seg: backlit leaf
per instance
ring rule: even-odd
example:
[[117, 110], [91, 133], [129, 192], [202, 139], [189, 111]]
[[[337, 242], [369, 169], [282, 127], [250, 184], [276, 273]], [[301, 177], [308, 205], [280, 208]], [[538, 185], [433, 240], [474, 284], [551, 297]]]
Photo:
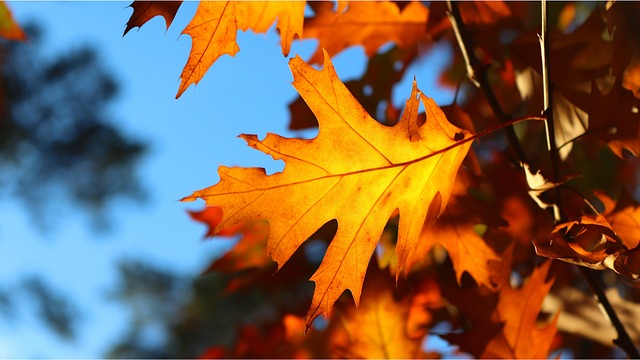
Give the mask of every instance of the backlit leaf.
[[553, 280], [546, 281], [551, 262], [547, 262], [534, 269], [531, 275], [523, 281], [521, 286], [514, 288], [511, 284], [512, 269], [515, 265], [512, 260], [513, 247], [509, 247], [503, 254], [498, 284], [501, 291], [494, 293], [487, 292], [485, 288], [475, 286], [464, 289], [449, 289], [444, 295], [457, 306], [465, 317], [471, 321], [471, 329], [462, 333], [449, 334], [444, 337], [453, 343], [460, 346], [462, 350], [480, 358], [503, 358], [507, 359], [526, 358], [547, 358], [556, 331], [557, 316], [545, 324], [539, 324], [539, 316], [543, 301], [553, 284]]
[[472, 198], [468, 196], [467, 192], [470, 182], [466, 177], [459, 175], [456, 179], [450, 202], [438, 220], [432, 224], [425, 224], [416, 252], [408, 261], [417, 262], [427, 254], [433, 246], [437, 244], [445, 248], [451, 259], [459, 284], [464, 273], [469, 273], [479, 285], [483, 285], [489, 288], [495, 288], [492, 267], [487, 263], [492, 262], [498, 262], [500, 259], [493, 249], [487, 245], [479, 232], [480, 228], [494, 227], [507, 225], [503, 222], [497, 222], [493, 219], [488, 221], [483, 216], [490, 213], [491, 209], [485, 204], [479, 203]]
[[397, 209], [400, 215], [397, 248], [399, 269], [403, 268], [410, 252], [414, 250], [427, 217], [434, 218], [441, 214], [448, 202], [456, 173], [470, 146], [469, 133], [450, 124], [434, 101], [420, 93], [419, 97], [426, 109], [426, 123], [420, 126], [417, 121], [419, 101], [415, 84], [400, 123], [392, 127], [383, 126], [368, 115], [339, 80], [326, 52], [323, 70], [315, 70], [298, 57], [291, 60], [290, 66], [294, 75], [294, 85], [319, 120], [319, 135], [313, 139], [287, 139], [270, 133], [263, 141], [252, 135], [242, 135], [249, 145], [285, 162], [285, 171], [268, 176], [259, 168], [237, 168], [219, 167], [220, 183], [196, 192], [183, 200], [204, 199], [209, 206], [222, 207], [224, 215], [215, 232], [241, 223], [261, 219], [269, 220], [270, 232], [267, 248], [269, 254], [281, 267], [304, 241], [324, 224], [335, 218], [338, 222], [338, 230], [312, 280], [317, 284], [307, 319], [308, 324], [320, 314], [327, 314], [335, 300], [346, 290], [350, 290], [357, 304], [360, 299], [362, 284], [370, 258], [390, 216]]
[[566, 92], [566, 97], [573, 103], [587, 113], [589, 122], [588, 133], [608, 144], [612, 151], [620, 157], [624, 157], [624, 152], [629, 151], [636, 157], [640, 155], [640, 100], [634, 96], [633, 92], [622, 87], [621, 80], [617, 80], [608, 92], [602, 91], [594, 81], [592, 85], [590, 94], [575, 92]]
[[619, 274], [635, 279], [640, 278], [640, 237], [640, 225], [637, 220], [640, 211], [640, 207], [634, 206], [627, 206], [605, 216], [601, 214], [594, 218], [585, 215], [576, 220], [558, 224], [548, 239], [535, 239], [534, 244], [539, 255], [599, 270], [610, 269]]
[[[313, 18], [304, 21], [305, 38], [317, 38], [321, 46], [332, 56], [350, 46], [359, 45], [363, 46], [367, 56], [371, 56], [383, 45], [388, 42], [394, 42], [399, 48], [406, 48], [414, 45], [426, 35], [426, 25], [429, 13], [427, 8], [419, 2], [411, 2], [401, 11], [396, 3], [389, 1], [356, 1], [350, 2], [345, 12], [333, 12], [333, 2], [320, 2], [315, 9], [316, 13]], [[317, 64], [322, 61], [322, 52], [319, 48], [309, 61]]]
[[285, 56], [289, 53], [292, 40], [297, 36], [302, 36], [305, 1], [201, 1], [195, 15], [183, 32], [192, 37], [192, 46], [187, 63], [184, 68], [181, 75], [181, 83], [176, 98], [180, 97], [189, 85], [198, 83], [210, 67], [220, 56], [227, 54], [234, 56], [240, 50], [236, 40], [236, 35], [238, 30], [246, 31], [250, 29], [257, 33], [265, 33], [277, 19], [277, 27], [281, 35], [282, 43], [282, 51]]
[[[547, 261], [533, 271], [522, 287], [515, 289], [509, 285], [509, 280], [510, 273], [504, 274], [498, 305], [493, 315], [493, 321], [505, 323], [501, 334], [490, 341], [482, 356], [484, 358], [547, 358], [556, 330], [557, 315], [549, 324], [538, 326], [538, 316], [544, 299], [553, 284], [553, 280], [546, 280], [551, 262]], [[506, 259], [504, 263], [510, 263]]]
[[168, 29], [172, 22], [182, 2], [183, 1], [135, 1], [129, 6], [133, 9], [133, 13], [127, 24], [123, 35], [126, 35], [129, 31], [135, 27], [140, 27], [153, 18], [157, 16], [162, 16], [165, 20], [166, 28]]
[[433, 354], [425, 353], [422, 349], [423, 338], [428, 333], [425, 327], [431, 320], [428, 308], [433, 305], [439, 305], [440, 293], [435, 282], [429, 282], [423, 286], [418, 287], [415, 291], [394, 297], [395, 281], [388, 273], [373, 266], [369, 272], [363, 290], [363, 300], [357, 309], [353, 303], [343, 302], [337, 305], [330, 319], [331, 324], [327, 330], [329, 338], [328, 345], [334, 358], [384, 358], [388, 359], [403, 358], [407, 359], [426, 358], [434, 358]]

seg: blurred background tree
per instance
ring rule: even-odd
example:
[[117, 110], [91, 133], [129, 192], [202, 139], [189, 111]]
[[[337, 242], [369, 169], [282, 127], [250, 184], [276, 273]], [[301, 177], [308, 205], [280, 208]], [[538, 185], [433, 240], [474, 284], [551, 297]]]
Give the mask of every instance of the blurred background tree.
[[108, 224], [105, 209], [115, 198], [144, 199], [144, 192], [135, 169], [147, 148], [147, 144], [124, 133], [116, 127], [110, 119], [109, 106], [118, 94], [118, 85], [114, 77], [101, 63], [96, 49], [85, 46], [51, 57], [40, 51], [42, 31], [37, 25], [25, 25], [28, 42], [1, 41], [2, 66], [0, 89], [0, 195], [10, 195], [22, 200], [33, 214], [36, 225], [44, 225], [62, 204], [73, 204], [91, 217], [95, 224], [102, 226]]
[[[276, 264], [270, 260], [262, 267], [249, 267], [240, 272], [224, 269], [225, 257], [214, 260], [210, 269], [200, 276], [193, 277], [177, 275], [160, 266], [135, 260], [122, 261], [119, 267], [119, 281], [112, 294], [113, 299], [123, 305], [129, 313], [129, 328], [113, 345], [106, 356], [110, 358], [198, 358], [211, 348], [220, 349], [231, 348], [246, 340], [247, 335], [257, 341], [263, 341], [273, 335], [282, 336], [281, 320], [284, 315], [291, 314], [303, 317], [310, 302], [314, 284], [306, 280], [312, 274], [320, 259], [314, 259], [313, 245], [323, 240], [315, 240], [303, 246], [283, 268], [276, 272]], [[247, 348], [248, 353], [236, 353], [240, 357], [258, 358], [269, 357], [279, 353], [269, 346]], [[288, 353], [280, 352], [284, 358]]]
[[[0, 40], [0, 54], [2, 66], [0, 77], [0, 196], [20, 199], [33, 217], [33, 222], [43, 230], [50, 230], [47, 223], [53, 219], [60, 225], [60, 209], [62, 205], [71, 205], [89, 216], [97, 227], [103, 229], [108, 223], [107, 206], [117, 198], [125, 198], [137, 201], [143, 200], [145, 195], [137, 173], [137, 168], [147, 149], [147, 144], [124, 133], [112, 123], [108, 107], [118, 94], [118, 85], [115, 78], [102, 64], [97, 49], [85, 46], [52, 56], [41, 51], [43, 30], [34, 23], [24, 26], [28, 41]], [[49, 285], [41, 275], [29, 274], [0, 284], [0, 313], [6, 321], [16, 320], [23, 311], [32, 312], [54, 333], [64, 339], [72, 340], [82, 311], [68, 295]]]

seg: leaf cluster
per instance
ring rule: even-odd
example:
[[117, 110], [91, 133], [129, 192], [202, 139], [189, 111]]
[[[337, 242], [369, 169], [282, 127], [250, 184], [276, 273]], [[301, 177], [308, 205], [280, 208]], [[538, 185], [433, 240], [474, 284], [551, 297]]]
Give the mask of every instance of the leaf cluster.
[[[272, 134], [261, 140], [254, 135], [241, 135], [248, 145], [286, 163], [282, 172], [266, 176], [264, 169], [219, 167], [220, 181], [183, 199], [204, 199], [208, 206], [192, 216], [209, 227], [208, 237], [232, 236], [240, 238], [230, 252], [213, 262], [207, 271], [228, 275], [223, 296], [259, 288], [271, 312], [268, 320], [239, 320], [234, 344], [211, 343], [203, 357], [428, 357], [440, 355], [422, 345], [427, 337], [437, 335], [471, 356], [498, 358], [542, 358], [558, 351], [588, 357], [613, 356], [613, 339], [633, 357], [633, 345], [603, 317], [594, 319], [588, 332], [576, 324], [588, 317], [593, 306], [585, 280], [572, 264], [606, 272], [606, 284], [618, 307], [634, 307], [639, 295], [634, 282], [640, 274], [637, 174], [640, 132], [640, 41], [634, 20], [640, 9], [633, 3], [549, 3], [543, 12], [539, 3], [529, 2], [382, 2], [202, 2], [185, 31], [193, 40], [177, 96], [203, 77], [219, 57], [240, 51], [234, 39], [238, 30], [264, 32], [275, 23], [282, 40], [282, 53], [287, 56], [294, 38], [317, 39], [319, 50], [307, 61], [295, 56], [289, 63], [300, 99], [291, 102], [291, 129], [319, 127], [316, 139], [291, 139]], [[395, 108], [391, 90], [415, 62], [444, 42], [456, 50], [439, 81], [459, 94], [451, 105], [439, 107], [414, 85], [403, 109]], [[362, 46], [369, 59], [363, 78], [342, 84], [330, 59], [350, 46]], [[135, 2], [126, 32], [161, 14], [169, 27], [180, 2]], [[272, 302], [285, 287], [307, 310]], [[310, 278], [315, 283], [313, 292], [294, 286]], [[622, 324], [636, 323], [634, 312], [624, 312]], [[640, 335], [632, 325], [631, 340], [640, 340]], [[451, 331], [433, 331], [445, 323]], [[540, 44], [549, 54], [542, 62]], [[550, 29], [541, 29], [541, 16]], [[286, 281], [273, 274], [287, 273]], [[610, 332], [606, 339], [595, 333]], [[379, 50], [391, 41], [392, 48]], [[320, 71], [310, 65], [322, 63]]]

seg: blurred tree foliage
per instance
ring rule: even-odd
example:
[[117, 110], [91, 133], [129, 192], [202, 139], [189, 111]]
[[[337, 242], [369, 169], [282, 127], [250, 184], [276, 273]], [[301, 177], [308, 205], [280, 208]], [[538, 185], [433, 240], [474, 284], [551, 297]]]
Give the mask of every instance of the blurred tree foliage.
[[105, 208], [108, 203], [118, 197], [144, 199], [144, 194], [136, 172], [136, 167], [147, 147], [142, 141], [131, 138], [116, 127], [109, 115], [109, 106], [118, 93], [118, 85], [113, 76], [102, 66], [96, 49], [86, 46], [71, 50], [64, 54], [51, 57], [42, 51], [42, 30], [34, 25], [27, 25], [28, 42], [2, 41], [0, 51], [2, 58], [2, 69], [0, 75], [0, 183], [6, 194], [22, 199], [40, 224], [52, 213], [52, 206], [59, 207], [59, 201], [68, 202], [82, 208], [99, 224], [105, 224]]
[[[111, 358], [197, 358], [212, 346], [230, 347], [238, 342], [238, 331], [250, 331], [256, 334], [258, 340], [278, 329], [283, 314], [305, 315], [314, 286], [304, 278], [311, 275], [317, 263], [312, 262], [309, 243], [296, 252], [291, 263], [276, 272], [276, 264], [270, 261], [267, 267], [248, 269], [240, 273], [229, 273], [211, 270], [194, 278], [174, 274], [162, 266], [139, 261], [124, 261], [119, 268], [119, 282], [112, 296], [129, 311], [129, 327], [105, 356]], [[264, 357], [263, 354], [248, 352], [247, 357]]]
[[21, 284], [24, 292], [31, 300], [36, 311], [37, 315], [48, 328], [61, 337], [67, 339], [72, 339], [75, 335], [78, 317], [77, 309], [74, 303], [69, 301], [63, 292], [53, 288], [41, 277], [32, 276], [25, 279]]
[[81, 313], [77, 304], [69, 298], [63, 290], [50, 284], [45, 278], [34, 274], [24, 276], [18, 281], [10, 284], [4, 283], [0, 285], [0, 315], [4, 321], [11, 324], [18, 320], [26, 320], [22, 317], [28, 313], [33, 314], [34, 318], [54, 334], [65, 340], [73, 340], [76, 335], [77, 327], [81, 318]]
[[[60, 203], [70, 203], [90, 215], [97, 225], [107, 225], [106, 211], [108, 203], [118, 197], [141, 200], [145, 196], [135, 170], [147, 148], [146, 144], [123, 133], [113, 122], [109, 113], [109, 106], [118, 94], [118, 85], [114, 77], [101, 63], [98, 51], [93, 47], [85, 46], [52, 56], [43, 51], [43, 30], [35, 24], [23, 26], [28, 36], [28, 42], [0, 40], [0, 187], [2, 196], [12, 196], [22, 201], [33, 215], [34, 225], [43, 226], [52, 214], [59, 213]], [[71, 340], [75, 337], [78, 323], [81, 319], [78, 307], [63, 290], [50, 284], [37, 273], [0, 283], [0, 314], [7, 323], [17, 320], [30, 313], [53, 333], [64, 339]]]

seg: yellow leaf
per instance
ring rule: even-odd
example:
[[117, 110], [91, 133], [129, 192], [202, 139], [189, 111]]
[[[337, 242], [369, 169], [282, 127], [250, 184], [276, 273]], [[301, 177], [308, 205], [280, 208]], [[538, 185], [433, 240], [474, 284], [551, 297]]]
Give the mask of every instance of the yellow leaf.
[[192, 40], [192, 46], [187, 63], [181, 75], [181, 83], [176, 98], [180, 97], [189, 85], [198, 83], [214, 62], [225, 53], [234, 56], [240, 50], [236, 40], [237, 29], [245, 31], [250, 29], [257, 33], [265, 33], [277, 18], [277, 27], [281, 35], [283, 55], [288, 55], [292, 41], [295, 36], [302, 36], [305, 1], [202, 1], [199, 5], [195, 15], [183, 32], [191, 36]]
[[[427, 332], [426, 326], [430, 323], [432, 318], [429, 308], [433, 305], [441, 306], [439, 289], [433, 280], [428, 278], [412, 292], [395, 291], [395, 282], [392, 276], [374, 266], [369, 270], [363, 291], [363, 301], [358, 309], [351, 303], [339, 303], [332, 314], [327, 330], [328, 340], [327, 346], [333, 358], [372, 359], [403, 359], [432, 358], [435, 354], [422, 351], [422, 344]], [[412, 324], [417, 316], [419, 328], [412, 328]]]
[[500, 261], [499, 257], [494, 252], [477, 233], [474, 224], [467, 222], [462, 222], [452, 217], [454, 213], [452, 213], [447, 209], [442, 219], [432, 226], [426, 229], [422, 236], [422, 241], [433, 245], [437, 243], [441, 245], [446, 249], [453, 264], [458, 282], [460, 282], [464, 271], [468, 272], [479, 284], [484, 285], [490, 288], [494, 288], [491, 277], [491, 269], [488, 265], [488, 261]]
[[204, 199], [208, 205], [223, 208], [223, 217], [215, 232], [240, 223], [261, 219], [269, 220], [270, 232], [267, 248], [269, 254], [281, 267], [307, 238], [323, 225], [333, 219], [338, 220], [338, 229], [317, 271], [311, 278], [316, 284], [311, 307], [307, 315], [308, 325], [318, 315], [327, 313], [335, 301], [346, 289], [350, 290], [357, 304], [360, 298], [362, 285], [369, 260], [391, 214], [398, 209], [400, 215], [397, 248], [399, 269], [403, 267], [410, 252], [416, 248], [426, 217], [434, 218], [441, 214], [449, 199], [456, 173], [471, 144], [469, 133], [450, 124], [434, 101], [421, 94], [419, 96], [426, 109], [426, 123], [418, 126], [418, 92], [415, 84], [400, 123], [392, 127], [385, 126], [371, 118], [338, 78], [326, 51], [323, 70], [316, 70], [298, 57], [290, 61], [295, 87], [318, 118], [319, 134], [315, 139], [287, 139], [271, 133], [262, 141], [254, 135], [241, 135], [250, 146], [285, 162], [284, 171], [268, 176], [259, 168], [219, 168], [220, 182], [214, 186], [195, 192], [184, 200]]
[[498, 262], [500, 258], [478, 233], [478, 225], [495, 227], [502, 224], [489, 223], [482, 218], [483, 213], [489, 213], [491, 209], [485, 204], [475, 201], [467, 195], [468, 187], [471, 187], [470, 181], [463, 176], [458, 176], [452, 192], [452, 199], [440, 218], [433, 224], [426, 224], [424, 229], [415, 255], [410, 256], [410, 262], [418, 261], [429, 252], [434, 245], [438, 244], [445, 248], [453, 264], [457, 279], [460, 284], [464, 271], [473, 277], [478, 284], [493, 289], [495, 285], [492, 279], [493, 273], [493, 268], [487, 264], [491, 262]]

